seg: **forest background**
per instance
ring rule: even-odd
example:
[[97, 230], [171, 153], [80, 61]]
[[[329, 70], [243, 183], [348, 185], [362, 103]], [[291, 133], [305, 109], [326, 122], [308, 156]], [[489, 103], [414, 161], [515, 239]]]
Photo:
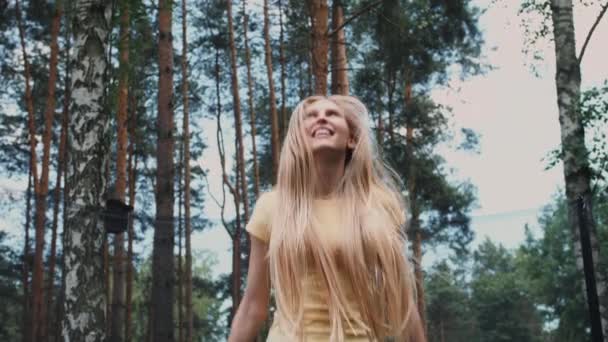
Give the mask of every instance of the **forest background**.
[[[403, 193], [410, 199], [409, 247], [419, 286], [419, 306], [431, 341], [584, 341], [593, 337], [585, 290], [574, 200], [584, 197], [592, 237], [604, 334], [608, 337], [606, 279], [608, 238], [607, 163], [608, 104], [604, 44], [608, 29], [604, 15], [607, 4], [601, 1], [435, 1], [431, 0], [333, 1], [158, 1], [23, 1], [0, 1], [0, 79], [0, 299], [0, 339], [10, 341], [46, 341], [91, 336], [100, 341], [225, 341], [232, 314], [240, 299], [247, 273], [247, 235], [242, 231], [259, 193], [272, 187], [281, 140], [292, 108], [302, 98], [313, 93], [351, 93], [368, 105], [382, 153], [404, 180]], [[126, 233], [106, 234], [102, 218], [114, 215], [102, 211], [107, 198], [119, 198], [135, 208]], [[568, 30], [568, 9], [572, 4], [574, 25]], [[569, 139], [568, 116], [578, 128]], [[576, 64], [562, 56], [574, 51]], [[555, 70], [569, 71], [556, 79]], [[581, 66], [577, 93], [576, 69]]]

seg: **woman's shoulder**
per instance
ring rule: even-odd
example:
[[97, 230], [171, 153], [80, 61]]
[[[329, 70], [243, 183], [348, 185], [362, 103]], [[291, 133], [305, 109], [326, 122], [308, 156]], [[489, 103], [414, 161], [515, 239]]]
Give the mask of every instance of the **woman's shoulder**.
[[273, 211], [276, 210], [278, 201], [277, 198], [277, 194], [275, 190], [271, 190], [260, 194], [255, 203], [253, 212], [245, 229], [252, 235], [265, 242], [270, 241], [270, 231], [271, 219]]
[[272, 188], [271, 190], [261, 193], [255, 203], [255, 208], [262, 208], [264, 209], [276, 207], [278, 203], [278, 193], [276, 189]]

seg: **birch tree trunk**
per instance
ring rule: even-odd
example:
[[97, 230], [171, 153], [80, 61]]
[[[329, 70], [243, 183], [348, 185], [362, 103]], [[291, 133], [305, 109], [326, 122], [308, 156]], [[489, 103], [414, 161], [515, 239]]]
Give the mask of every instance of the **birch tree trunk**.
[[[127, 173], [127, 157], [128, 135], [127, 121], [128, 117], [129, 67], [129, 46], [130, 24], [129, 1], [120, 1], [120, 10], [119, 73], [118, 95], [117, 128], [116, 175], [115, 192], [113, 196], [124, 203], [125, 200]], [[125, 260], [124, 233], [115, 234], [114, 241], [113, 280], [112, 303], [112, 319], [110, 333], [110, 341], [115, 342], [120, 342], [124, 341], [124, 335], [125, 309], [126, 302], [125, 297], [125, 269], [126, 265]]]
[[[332, 64], [331, 72], [332, 78], [331, 90], [332, 94], [348, 95], [349, 91], [349, 84], [347, 72], [347, 66], [346, 45], [344, 28], [341, 28], [332, 35], [332, 46], [331, 50]], [[336, 30], [344, 23], [343, 10], [340, 0], [334, 0], [332, 8], [332, 29]]]
[[192, 262], [191, 239], [190, 182], [191, 178], [190, 155], [190, 140], [189, 117], [189, 100], [188, 93], [189, 91], [187, 50], [188, 52], [187, 27], [187, 15], [186, 0], [182, 0], [182, 44], [182, 86], [183, 108], [183, 130], [184, 138], [183, 142], [184, 154], [184, 198], [185, 252], [185, 298], [186, 342], [192, 342], [193, 336], [193, 314], [192, 291]]
[[157, 127], [158, 131], [157, 156], [156, 191], [156, 217], [154, 237], [153, 265], [152, 304], [152, 318], [153, 340], [157, 342], [174, 341], [174, 330], [173, 307], [175, 278], [174, 251], [174, 164], [173, 160], [174, 150], [173, 68], [172, 25], [172, 2], [164, 0], [159, 0], [158, 5], [159, 38], [158, 49], [159, 58], [158, 109]]
[[272, 65], [272, 57], [270, 41], [269, 27], [270, 25], [268, 11], [268, 0], [264, 0], [264, 30], [265, 52], [265, 61], [267, 72], [270, 107], [271, 129], [272, 163], [273, 161], [273, 184], [276, 183], [278, 174], [279, 158], [280, 154], [279, 145], [280, 145], [279, 138], [278, 115], [277, 114]]
[[591, 245], [601, 320], [604, 340], [608, 339], [608, 308], [606, 288], [607, 283], [603, 272], [599, 271], [599, 266], [598, 262], [600, 254], [592, 205], [592, 195], [590, 187], [591, 179], [591, 171], [586, 157], [588, 153], [584, 142], [584, 130], [579, 109], [581, 76], [579, 62], [576, 57], [575, 38], [573, 19], [573, 6], [571, 0], [551, 0], [551, 5], [556, 58], [556, 77], [557, 101], [561, 131], [562, 157], [566, 190], [566, 197], [568, 201], [568, 222], [570, 223], [577, 268], [583, 274], [583, 262], [580, 231], [580, 223], [578, 217], [577, 199], [582, 198], [584, 202], [584, 217], [589, 234]]
[[314, 76], [314, 94], [326, 96], [327, 92], [328, 57], [329, 41], [327, 33], [328, 25], [328, 9], [327, 0], [307, 0], [309, 3], [309, 7], [312, 29], [312, 49], [311, 53], [312, 57], [312, 72]]
[[72, 59], [72, 74], [71, 115], [68, 136], [68, 161], [66, 173], [66, 181], [68, 193], [64, 253], [66, 278], [65, 280], [63, 334], [65, 341], [85, 341], [90, 342], [105, 341], [105, 301], [103, 283], [103, 264], [102, 249], [105, 233], [99, 213], [106, 188], [103, 172], [108, 161], [109, 141], [109, 116], [104, 110], [104, 77], [106, 65], [105, 55], [109, 30], [111, 26], [110, 15], [111, 2], [106, 0], [88, 1], [75, 1], [73, 14], [74, 52]]

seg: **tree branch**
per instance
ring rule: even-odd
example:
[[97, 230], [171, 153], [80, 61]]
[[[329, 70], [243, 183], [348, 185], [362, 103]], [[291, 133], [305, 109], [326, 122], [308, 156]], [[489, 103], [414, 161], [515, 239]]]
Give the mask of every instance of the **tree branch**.
[[593, 25], [588, 33], [578, 58], [578, 64], [580, 65], [585, 52], [587, 46], [597, 26], [606, 12], [608, 8], [608, 0], [602, 7], [601, 11]]
[[378, 1], [372, 3], [363, 8], [356, 12], [356, 13], [346, 20], [339, 26], [334, 30], [332, 31], [327, 33], [328, 37], [331, 37], [342, 29], [348, 24], [355, 19], [361, 15], [369, 11], [375, 7], [382, 3], [382, 0], [378, 0]]

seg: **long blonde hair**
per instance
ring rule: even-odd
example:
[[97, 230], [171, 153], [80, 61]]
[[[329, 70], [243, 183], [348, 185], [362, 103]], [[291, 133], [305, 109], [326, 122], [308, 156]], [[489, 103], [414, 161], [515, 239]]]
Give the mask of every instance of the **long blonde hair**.
[[[315, 267], [321, 274], [329, 293], [329, 310], [331, 329], [331, 341], [343, 341], [345, 330], [343, 319], [349, 324], [356, 323], [365, 330], [370, 337], [380, 340], [388, 336], [405, 336], [413, 320], [415, 286], [405, 251], [405, 235], [401, 227], [405, 221], [405, 209], [403, 197], [398, 191], [395, 174], [382, 162], [369, 127], [369, 117], [366, 107], [355, 97], [334, 95], [329, 97], [315, 96], [304, 99], [296, 107], [291, 118], [281, 153], [276, 190], [278, 194], [278, 207], [271, 223], [271, 238], [269, 247], [270, 271], [279, 310], [292, 331], [302, 338], [303, 298], [302, 277], [307, 273], [310, 266], [308, 260], [313, 260]], [[314, 158], [304, 131], [303, 120], [307, 106], [320, 99], [326, 99], [334, 103], [343, 110], [352, 134], [356, 140], [356, 147], [349, 152], [343, 176], [335, 193], [341, 204], [340, 212], [344, 239], [340, 243], [337, 253], [324, 244], [311, 226], [314, 222], [312, 211], [316, 181]], [[345, 292], [345, 285], [343, 279], [352, 285], [353, 292], [362, 320], [356, 320], [348, 316], [350, 308]]]

